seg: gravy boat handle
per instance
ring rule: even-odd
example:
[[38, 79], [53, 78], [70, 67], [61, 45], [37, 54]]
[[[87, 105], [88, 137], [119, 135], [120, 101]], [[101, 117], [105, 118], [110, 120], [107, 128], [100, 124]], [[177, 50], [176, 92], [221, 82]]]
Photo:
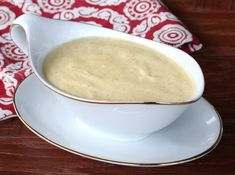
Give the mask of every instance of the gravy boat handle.
[[29, 55], [29, 44], [28, 39], [30, 34], [30, 29], [35, 21], [35, 15], [28, 14], [24, 14], [17, 18], [15, 20], [12, 24], [10, 28], [10, 33], [11, 37], [14, 42], [25, 54]]

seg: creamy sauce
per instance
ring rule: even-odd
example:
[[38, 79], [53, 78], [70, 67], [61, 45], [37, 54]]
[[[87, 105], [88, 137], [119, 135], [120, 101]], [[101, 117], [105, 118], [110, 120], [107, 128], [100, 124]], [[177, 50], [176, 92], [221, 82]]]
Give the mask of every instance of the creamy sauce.
[[157, 102], [169, 103], [172, 102], [180, 102], [190, 100], [194, 91], [194, 83], [190, 77], [177, 63], [156, 51], [155, 50], [140, 44], [119, 39], [98, 37], [88, 37], [64, 43], [53, 50], [46, 56], [43, 66], [44, 75], [49, 82], [56, 87], [72, 95], [88, 99], [99, 100], [124, 101], [134, 101]]

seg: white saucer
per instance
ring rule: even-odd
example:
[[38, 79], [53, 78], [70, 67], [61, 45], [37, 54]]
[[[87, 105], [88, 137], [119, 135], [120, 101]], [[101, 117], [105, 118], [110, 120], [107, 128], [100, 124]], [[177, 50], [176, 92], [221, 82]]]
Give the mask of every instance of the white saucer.
[[[218, 144], [222, 136], [222, 130], [223, 130], [221, 118], [212, 105], [211, 105], [203, 98], [190, 107], [182, 116], [169, 126], [159, 131], [144, 139], [137, 141], [124, 142], [111, 140], [90, 132], [81, 128], [78, 122], [71, 117], [69, 112], [65, 108], [62, 101], [59, 101], [58, 94], [49, 90], [33, 74], [22, 82], [16, 91], [14, 99], [14, 106], [21, 121], [33, 132], [48, 142], [60, 148], [75, 154], [101, 161], [117, 164], [133, 166], [160, 166], [173, 165], [188, 162], [204, 156], [214, 149]], [[100, 114], [94, 114], [95, 117]]]

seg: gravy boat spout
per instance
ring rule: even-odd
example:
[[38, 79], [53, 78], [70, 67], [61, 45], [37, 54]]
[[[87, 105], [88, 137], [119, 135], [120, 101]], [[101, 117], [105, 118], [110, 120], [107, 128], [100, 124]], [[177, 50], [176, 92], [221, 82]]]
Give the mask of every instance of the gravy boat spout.
[[[84, 23], [65, 21], [55, 20], [29, 14], [25, 14], [17, 18], [13, 23], [11, 27], [11, 36], [13, 40], [29, 57], [34, 72], [43, 84], [56, 93], [62, 103], [67, 106], [69, 112], [73, 113], [79, 124], [91, 131], [113, 139], [124, 140], [136, 140], [144, 137], [167, 126], [179, 117], [187, 108], [201, 97], [204, 90], [204, 79], [202, 71], [200, 67], [192, 57], [186, 53], [180, 50], [167, 45], [138, 37], [112, 30]], [[146, 45], [167, 56], [176, 62], [189, 73], [196, 86], [194, 95], [189, 101], [177, 103], [171, 103], [167, 104], [155, 102], [115, 101], [95, 100], [85, 99], [68, 94], [55, 87], [46, 80], [42, 70], [42, 65], [47, 54], [54, 48], [68, 41], [85, 37], [92, 37], [90, 36], [112, 37], [126, 40]]]

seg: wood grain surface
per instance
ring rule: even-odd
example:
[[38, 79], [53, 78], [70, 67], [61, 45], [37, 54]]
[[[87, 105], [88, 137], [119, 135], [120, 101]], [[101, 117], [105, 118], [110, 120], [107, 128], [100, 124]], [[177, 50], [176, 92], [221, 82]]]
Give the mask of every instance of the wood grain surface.
[[216, 175], [235, 175], [235, 0], [163, 0], [172, 12], [176, 14], [201, 41], [204, 45], [203, 49], [193, 55], [199, 63], [204, 71], [206, 82], [206, 87], [204, 95], [218, 110], [222, 116], [224, 127], [224, 133], [221, 141], [218, 147], [208, 155], [193, 162], [175, 166], [158, 168], [140, 168], [120, 166], [100, 162], [80, 157], [59, 149], [49, 144], [32, 133], [16, 118], [5, 121], [0, 123], [0, 175], [46, 175], [69, 174], [73, 175], [78, 174], [84, 175], [95, 174], [113, 174], [117, 175], [124, 174], [141, 174], [145, 175], [149, 174], [180, 175], [192, 174], [203, 175], [207, 175], [211, 174]]

